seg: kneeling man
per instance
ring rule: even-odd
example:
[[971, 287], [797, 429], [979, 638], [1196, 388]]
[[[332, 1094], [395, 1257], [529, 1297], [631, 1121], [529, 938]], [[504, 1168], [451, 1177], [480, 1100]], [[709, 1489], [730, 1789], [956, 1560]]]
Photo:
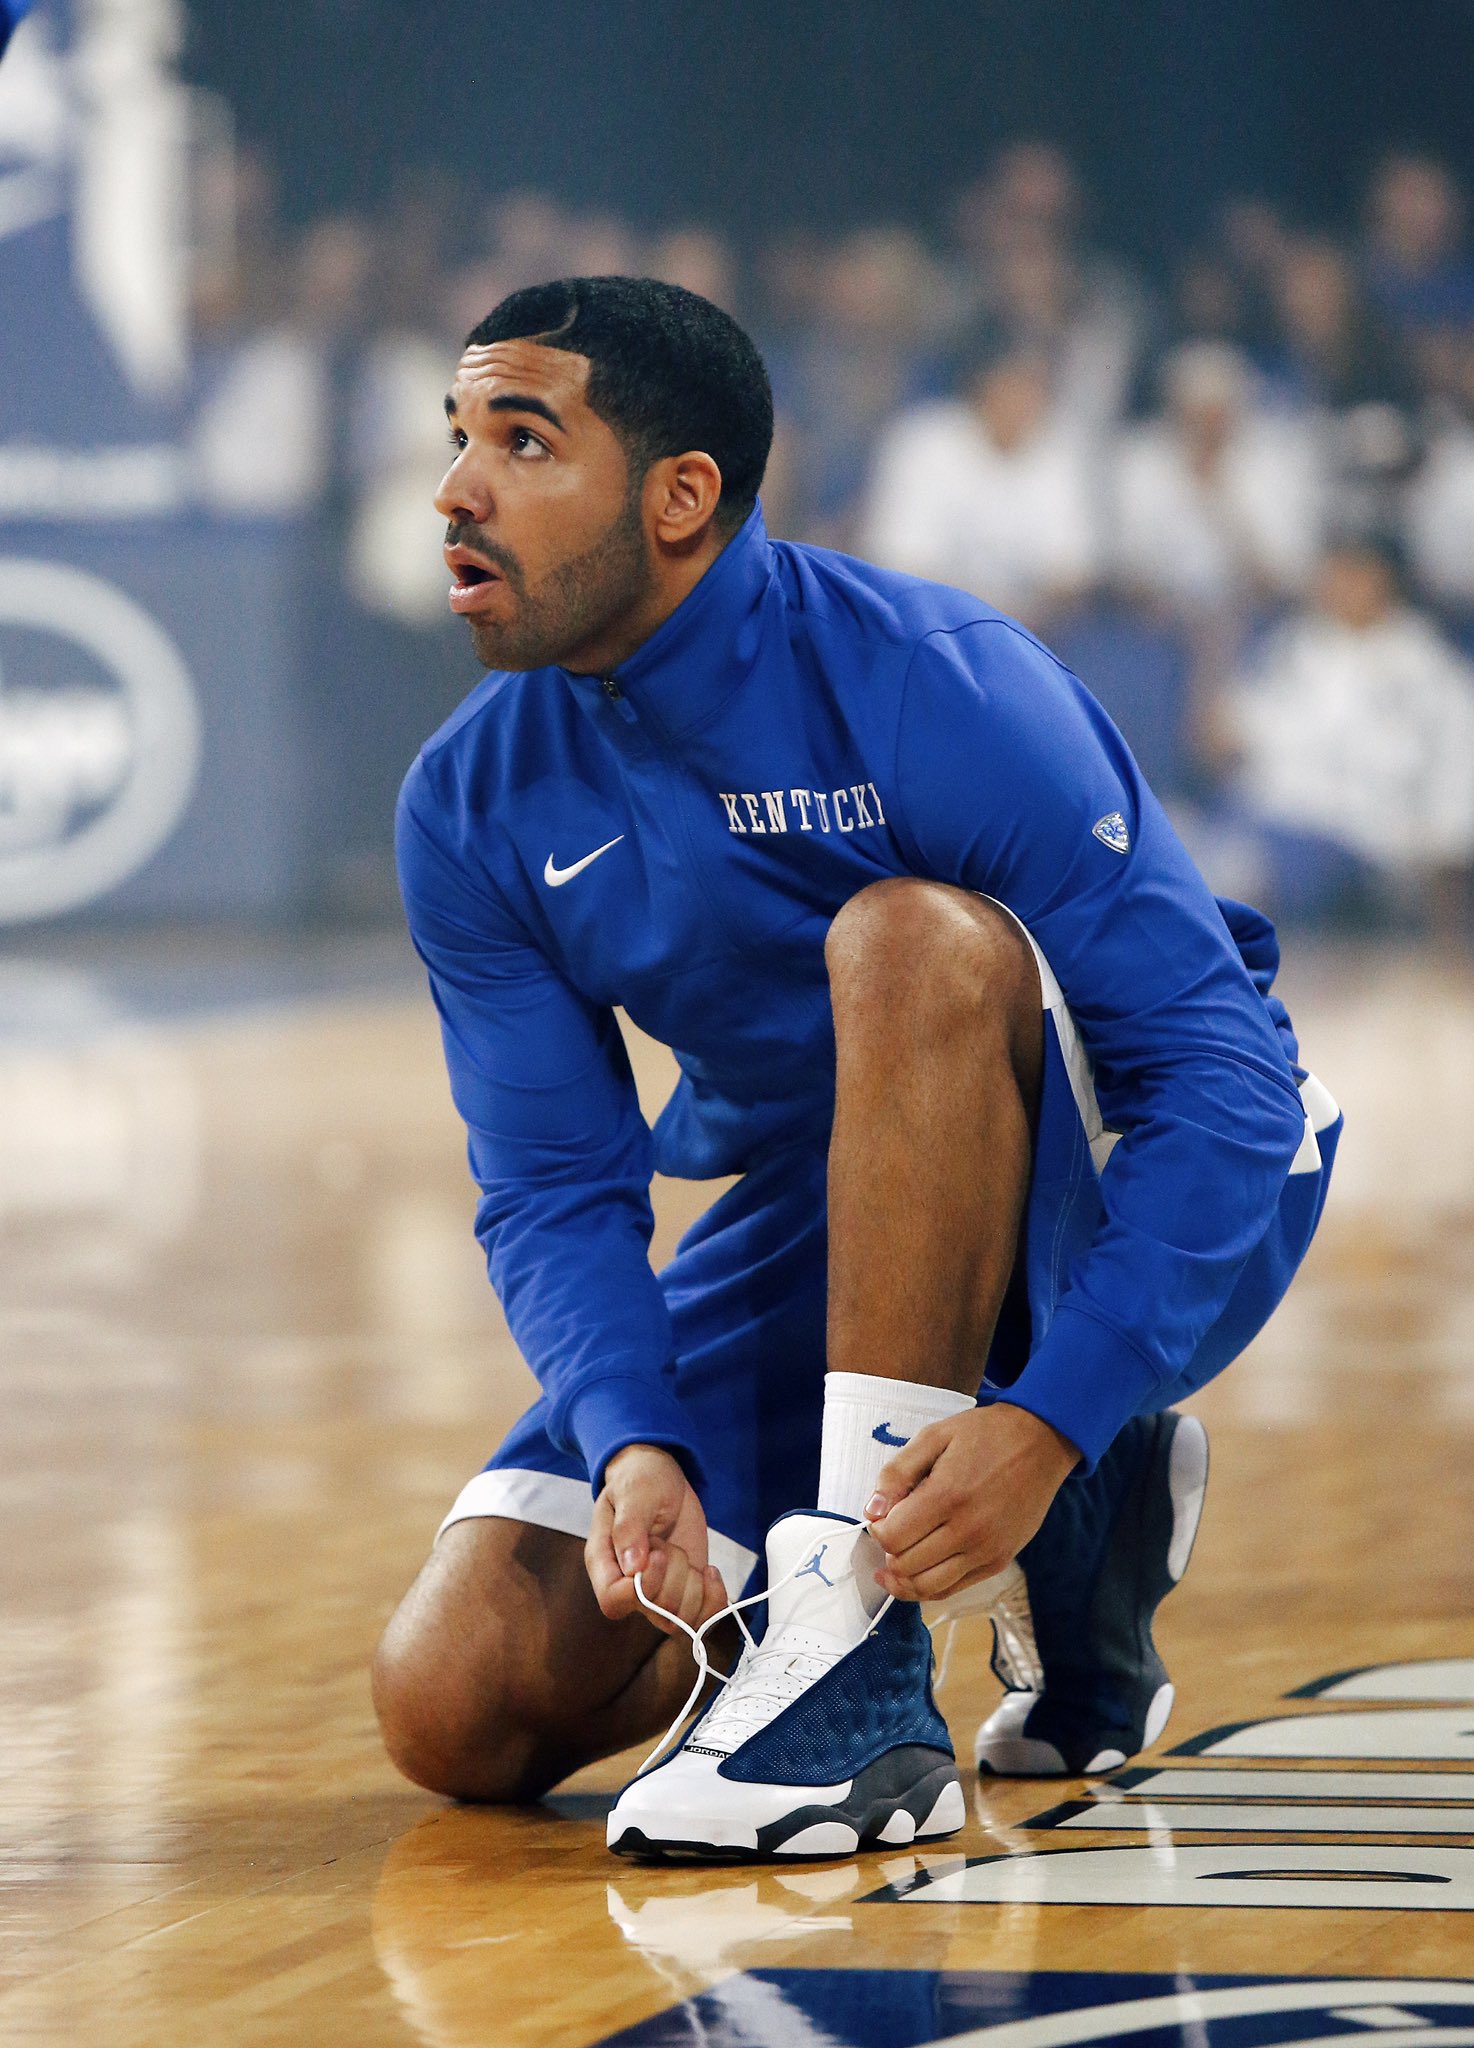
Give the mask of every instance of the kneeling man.
[[[773, 426], [767, 374], [747, 335], [708, 301], [654, 281], [596, 276], [516, 292], [473, 331], [446, 404], [455, 453], [439, 493], [456, 609], [490, 673], [421, 753], [404, 786], [397, 829], [404, 901], [440, 1016], [492, 1280], [543, 1393], [453, 1508], [376, 1657], [375, 1698], [390, 1755], [418, 1783], [468, 1800], [527, 1800], [591, 1760], [656, 1736], [687, 1694], [690, 1668], [751, 1578], [767, 1613], [701, 1715], [619, 1797], [609, 1844], [634, 1855], [805, 1856], [952, 1834], [965, 1810], [920, 1606], [983, 1591], [1006, 1695], [976, 1738], [980, 1768], [1040, 1775], [1110, 1770], [1160, 1734], [1173, 1698], [1149, 1625], [1188, 1560], [1207, 1475], [1202, 1426], [1173, 1407], [1228, 1363], [1265, 1322], [1312, 1239], [1340, 1126], [1334, 1102], [1299, 1064], [1267, 921], [1208, 893], [1110, 721], [1033, 637], [974, 597], [766, 535], [757, 501]], [[647, 1259], [652, 1172], [738, 1177], [655, 1276]], [[614, 1006], [675, 1051], [682, 1078], [652, 1133], [639, 1110]]]

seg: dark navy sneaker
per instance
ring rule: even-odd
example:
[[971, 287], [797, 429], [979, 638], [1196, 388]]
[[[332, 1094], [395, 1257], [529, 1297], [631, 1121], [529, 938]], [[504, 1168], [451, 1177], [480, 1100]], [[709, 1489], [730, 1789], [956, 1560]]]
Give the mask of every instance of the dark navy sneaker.
[[1018, 1556], [1028, 1594], [995, 1606], [993, 1668], [1007, 1689], [1002, 1701], [977, 1732], [975, 1754], [979, 1771], [1007, 1776], [1087, 1775], [1112, 1771], [1162, 1736], [1175, 1692], [1153, 1643], [1152, 1624], [1157, 1607], [1185, 1572], [1200, 1521], [1208, 1470], [1207, 1435], [1197, 1418], [1168, 1411], [1128, 1422], [1091, 1474], [1074, 1474], [1064, 1483], [1039, 1532]]
[[889, 1602], [873, 1578], [884, 1554], [861, 1524], [816, 1510], [781, 1517], [767, 1534], [768, 1624], [762, 1638], [746, 1647], [731, 1677], [670, 1753], [643, 1770], [620, 1795], [608, 1818], [607, 1845], [617, 1853], [638, 1858], [731, 1861], [852, 1855], [857, 1849], [940, 1839], [962, 1827], [966, 1810], [951, 1740], [931, 1694], [931, 1638], [917, 1605]]

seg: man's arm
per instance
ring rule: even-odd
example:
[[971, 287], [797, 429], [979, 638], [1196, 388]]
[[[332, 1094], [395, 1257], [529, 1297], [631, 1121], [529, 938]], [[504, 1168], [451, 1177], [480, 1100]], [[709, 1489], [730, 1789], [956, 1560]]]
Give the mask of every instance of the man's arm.
[[1226, 1304], [1243, 1265], [1269, 1225], [1306, 1125], [1292, 1074], [1267, 1007], [1246, 973], [1218, 909], [1110, 722], [1066, 670], [1026, 635], [1000, 620], [931, 636], [913, 658], [901, 711], [895, 779], [896, 818], [919, 872], [1002, 900], [1028, 926], [1053, 968], [1094, 1063], [1097, 1094], [1108, 1127], [1123, 1133], [1101, 1177], [1103, 1227], [1075, 1266], [1050, 1326], [1006, 1400], [1041, 1417], [1093, 1462], [1140, 1404], [1180, 1374]]
[[[571, 988], [518, 924], [483, 868], [455, 803], [437, 795], [422, 758], [402, 791], [395, 828], [401, 885], [413, 941], [427, 968], [440, 1021], [453, 1099], [468, 1128], [470, 1169], [481, 1191], [475, 1226], [511, 1331], [549, 1400], [548, 1432], [557, 1446], [584, 1461], [602, 1503], [595, 1530], [605, 1536], [595, 1588], [611, 1617], [634, 1611], [633, 1570], [645, 1570], [647, 1589], [686, 1604], [687, 1565], [698, 1583], [706, 1572], [705, 1525], [693, 1487], [701, 1482], [697, 1447], [674, 1391], [674, 1346], [666, 1303], [649, 1264], [651, 1145], [616, 1019]], [[617, 1508], [622, 1549], [636, 1560], [628, 1571], [615, 1566], [611, 1541]]]

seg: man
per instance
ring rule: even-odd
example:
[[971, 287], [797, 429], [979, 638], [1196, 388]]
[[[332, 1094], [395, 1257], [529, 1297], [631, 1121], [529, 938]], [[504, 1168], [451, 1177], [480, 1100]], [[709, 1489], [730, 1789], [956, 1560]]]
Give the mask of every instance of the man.
[[1161, 417], [1127, 428], [1117, 439], [1114, 464], [1112, 556], [1116, 576], [1128, 587], [1171, 606], [1189, 620], [1232, 615], [1257, 602], [1276, 601], [1303, 589], [1313, 572], [1322, 521], [1324, 454], [1319, 437], [1308, 420], [1270, 412], [1256, 403], [1251, 367], [1240, 352], [1224, 343], [1198, 341], [1180, 345], [1164, 362], [1161, 380], [1165, 406]]
[[1223, 746], [1234, 762], [1231, 807], [1277, 913], [1289, 919], [1390, 918], [1456, 934], [1467, 929], [1474, 858], [1474, 667], [1405, 593], [1402, 549], [1393, 537], [1371, 533], [1338, 536], [1319, 567], [1307, 607], [1283, 620], [1225, 692], [1218, 714]]
[[1036, 623], [1076, 602], [1100, 573], [1103, 559], [1089, 434], [1056, 402], [1051, 364], [1039, 350], [991, 327], [972, 336], [962, 374], [962, 394], [956, 399], [919, 405], [899, 415], [879, 443], [860, 534], [866, 556], [895, 568], [955, 584]]
[[[623, 1793], [610, 1818], [610, 1845], [630, 1853], [738, 1856], [825, 1854], [955, 1832], [964, 1810], [918, 1605], [988, 1583], [1021, 1555], [1036, 1641], [1014, 1602], [995, 1630], [1009, 1693], [978, 1739], [981, 1763], [1007, 1772], [1107, 1769], [1159, 1733], [1172, 1693], [1150, 1643], [1151, 1612], [1186, 1563], [1206, 1478], [1201, 1426], [1167, 1409], [1241, 1350], [1285, 1287], [1317, 1220], [1338, 1122], [1323, 1090], [1298, 1085], [1288, 1018], [1267, 996], [1276, 949], [1256, 913], [1214, 905], [1100, 709], [1031, 637], [975, 599], [826, 553], [768, 542], [756, 503], [772, 426], [767, 376], [746, 335], [706, 300], [653, 281], [587, 277], [514, 293], [472, 333], [447, 403], [455, 454], [439, 494], [456, 609], [492, 672], [420, 755], [401, 796], [398, 842], [407, 913], [437, 1001], [494, 1286], [544, 1394], [460, 1498], [378, 1651], [375, 1696], [390, 1755], [418, 1783], [469, 1799], [532, 1798], [583, 1763], [655, 1736], [688, 1689], [687, 1635], [716, 1624], [767, 1543], [768, 1627], [681, 1743]], [[742, 1175], [687, 1235], [659, 1281], [647, 1265], [653, 1167], [686, 1176]], [[652, 1136], [639, 1114], [613, 1005], [675, 1049], [683, 1075]]]

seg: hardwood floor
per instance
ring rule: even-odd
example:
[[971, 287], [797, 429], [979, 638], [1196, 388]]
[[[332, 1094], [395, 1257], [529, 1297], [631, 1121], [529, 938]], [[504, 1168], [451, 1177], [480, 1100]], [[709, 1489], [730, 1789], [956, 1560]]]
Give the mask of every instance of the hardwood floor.
[[[138, 2048], [254, 2043], [582, 2048], [714, 1987], [729, 2042], [860, 2040], [847, 2018], [821, 2036], [771, 1981], [746, 1972], [1111, 1972], [1474, 1979], [1474, 1733], [1474, 1480], [1474, 973], [1414, 956], [1330, 954], [1301, 961], [1288, 989], [1310, 1060], [1348, 1109], [1348, 1133], [1321, 1242], [1271, 1330], [1198, 1404], [1213, 1433], [1215, 1476], [1188, 1586], [1165, 1608], [1159, 1637], [1181, 1691], [1162, 1752], [1226, 1724], [1375, 1715], [1360, 1751], [1327, 1759], [1320, 1733], [1252, 1732], [1171, 1762], [1198, 1797], [1127, 1784], [1108, 1816], [1122, 1828], [1020, 1825], [1078, 1796], [1077, 1784], [979, 1787], [966, 1835], [944, 1853], [772, 1870], [660, 1871], [613, 1862], [602, 1848], [602, 1807], [624, 1764], [585, 1773], [540, 1811], [454, 1810], [399, 1781], [378, 1751], [364, 1676], [371, 1645], [453, 1495], [526, 1401], [531, 1385], [487, 1288], [428, 1001], [392, 995], [152, 1022], [105, 1014], [43, 984], [0, 1044], [0, 1539], [6, 1620], [0, 1672], [0, 2041]], [[1285, 1821], [1285, 1772], [1332, 1773], [1313, 1803], [1345, 1809], [1347, 1772], [1392, 1777], [1355, 1825], [1308, 1836]], [[1403, 1673], [1384, 1699], [1286, 1698], [1329, 1673], [1432, 1659], [1457, 1660], [1422, 1699]], [[961, 1637], [943, 1700], [961, 1751], [993, 1692], [977, 1623]], [[712, 1189], [659, 1188], [659, 1251]], [[1234, 1822], [1204, 1830], [1211, 1778], [1232, 1770]], [[1415, 1781], [1447, 1778], [1435, 1836]], [[659, 1098], [664, 1056], [640, 1049], [641, 1082]]]

